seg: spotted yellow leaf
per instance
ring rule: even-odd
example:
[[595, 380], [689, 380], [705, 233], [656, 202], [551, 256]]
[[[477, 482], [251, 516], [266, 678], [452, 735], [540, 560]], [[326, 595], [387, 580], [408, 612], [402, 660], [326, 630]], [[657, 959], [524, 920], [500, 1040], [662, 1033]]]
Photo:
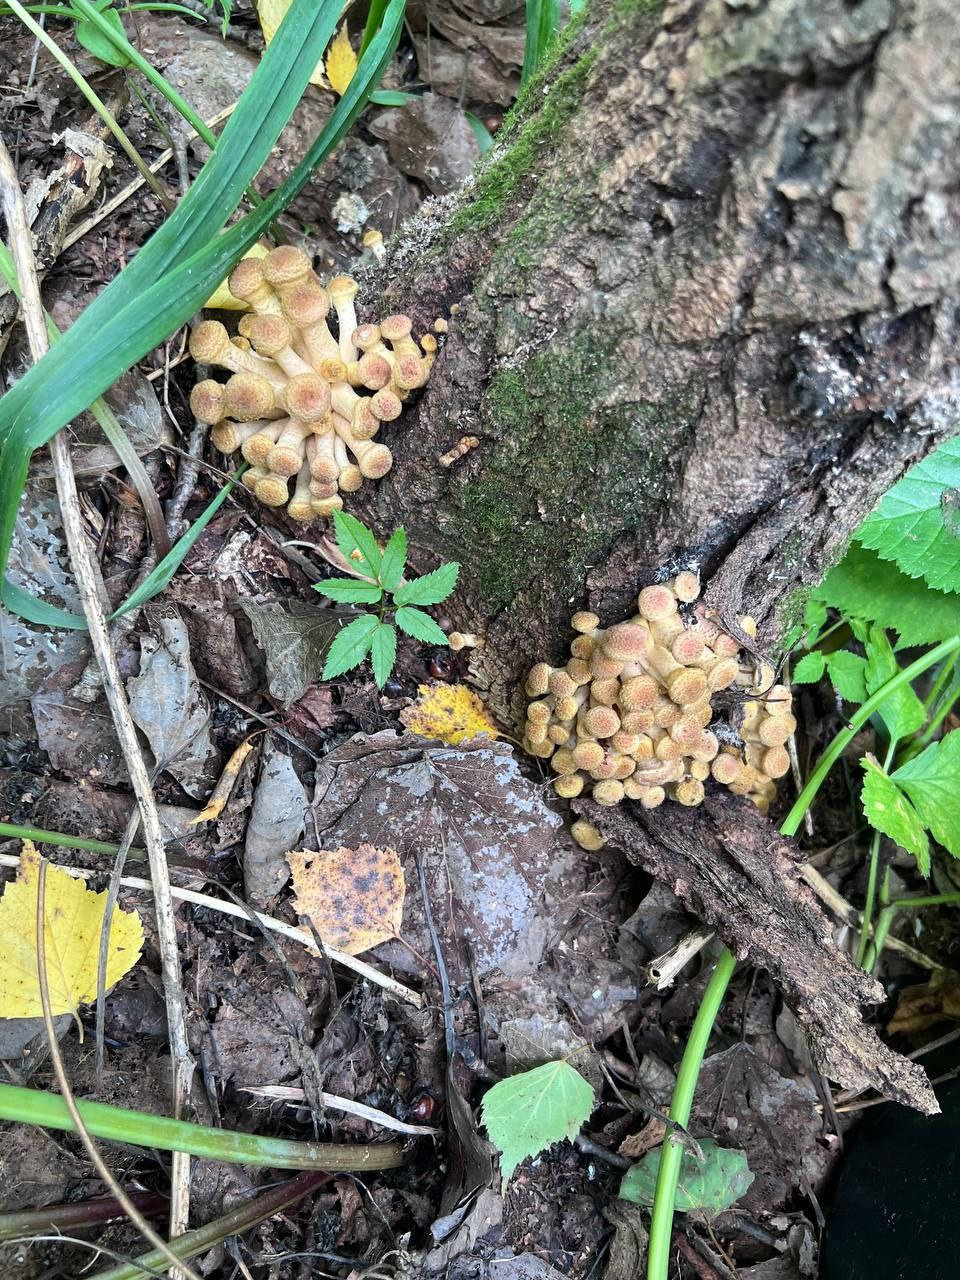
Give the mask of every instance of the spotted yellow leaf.
[[[265, 42], [268, 46], [290, 7], [291, 0], [258, 0], [257, 11]], [[309, 82], [322, 88], [325, 84], [323, 60], [319, 60]]]
[[326, 57], [326, 74], [331, 87], [339, 96], [343, 95], [350, 83], [357, 67], [358, 59], [350, 43], [346, 23], [344, 23], [328, 49]]
[[398, 853], [393, 849], [361, 844], [356, 850], [342, 847], [335, 850], [293, 851], [286, 855], [297, 896], [294, 906], [297, 913], [310, 919], [324, 944], [348, 954], [356, 955], [399, 935], [405, 894], [404, 876]]
[[[217, 288], [204, 305], [208, 308], [246, 311], [250, 310], [249, 304], [236, 298], [230, 293], [226, 278]], [[243, 256], [247, 258], [262, 258], [267, 255], [268, 249], [259, 243], [255, 243]]]
[[401, 713], [401, 719], [408, 729], [420, 736], [443, 741], [452, 746], [481, 734], [488, 734], [492, 739], [498, 736], [497, 727], [478, 696], [462, 684], [419, 685], [420, 699]]
[[[63, 869], [50, 864], [47, 869], [44, 898], [46, 967], [52, 1014], [75, 1013], [79, 1005], [96, 1000], [99, 945], [107, 892], [95, 893]], [[0, 903], [0, 1018], [36, 1018], [41, 1012], [36, 929], [40, 855], [29, 840], [23, 846], [17, 880], [6, 885]], [[137, 912], [125, 912], [117, 907], [112, 914], [106, 980], [109, 989], [137, 963], [143, 943], [143, 930]]]

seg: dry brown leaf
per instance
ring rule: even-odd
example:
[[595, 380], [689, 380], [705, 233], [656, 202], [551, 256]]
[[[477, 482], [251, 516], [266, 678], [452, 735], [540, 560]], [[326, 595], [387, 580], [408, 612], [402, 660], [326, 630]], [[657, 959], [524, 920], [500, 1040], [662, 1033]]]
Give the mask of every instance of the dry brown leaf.
[[438, 683], [419, 686], [420, 699], [401, 713], [400, 719], [411, 731], [424, 738], [437, 739], [455, 745], [485, 733], [492, 738], [498, 737], [497, 727], [478, 696], [464, 685]]
[[393, 848], [377, 848], [369, 844], [360, 844], [356, 849], [341, 847], [334, 850], [292, 851], [287, 855], [297, 896], [294, 905], [299, 915], [309, 918], [326, 945], [355, 956], [397, 936], [401, 928], [405, 890], [404, 876], [398, 853]]

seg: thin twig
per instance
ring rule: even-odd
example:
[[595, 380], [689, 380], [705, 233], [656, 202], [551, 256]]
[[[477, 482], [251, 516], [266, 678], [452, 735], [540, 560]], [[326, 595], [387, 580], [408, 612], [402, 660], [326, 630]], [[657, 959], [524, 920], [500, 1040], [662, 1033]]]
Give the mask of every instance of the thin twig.
[[[184, 901], [246, 921], [253, 915], [259, 925], [312, 949], [316, 948], [315, 940], [307, 931], [252, 909], [246, 903], [242, 906], [172, 884], [169, 891], [174, 899]], [[324, 944], [324, 949], [329, 959], [417, 1008], [424, 1008], [423, 996], [354, 956], [339, 951]], [[121, 887], [153, 892], [152, 882], [138, 877], [121, 877]], [[101, 872], [58, 863], [72, 875], [90, 880]], [[20, 863], [20, 855], [0, 854], [0, 866], [18, 868]]]
[[[440, 1135], [444, 1131], [436, 1127], [413, 1124], [400, 1120], [380, 1110], [352, 1100], [320, 1091], [319, 1100], [324, 1107], [353, 1115], [386, 1129], [414, 1136]], [[277, 1085], [265, 1085], [258, 1087], [244, 1087], [239, 1090], [260, 1097], [298, 1104], [306, 1100], [306, 1091], [300, 1087]]]
[[46, 919], [45, 906], [45, 887], [48, 862], [46, 858], [41, 858], [39, 867], [36, 923], [36, 937], [38, 976], [43, 1019], [52, 1062], [63, 1099], [75, 1128], [99, 1176], [133, 1223], [151, 1245], [162, 1252], [165, 1258], [173, 1264], [187, 1280], [200, 1280], [196, 1273], [171, 1251], [168, 1245], [153, 1229], [111, 1173], [86, 1127], [75, 1100], [63, 1063], [53, 1019], [47, 974], [45, 940]]
[[[96, 212], [75, 228], [63, 240], [63, 249], [68, 248], [81, 239], [124, 203], [144, 185], [145, 181], [142, 177], [138, 177], [117, 193]], [[159, 171], [174, 155], [174, 150], [170, 148], [163, 152], [149, 167], [152, 173]], [[234, 111], [237, 104], [233, 103], [206, 122], [211, 128], [227, 119]], [[184, 140], [188, 141], [200, 136], [192, 129]]]
[[[62, 429], [51, 439], [50, 448], [66, 542], [94, 653], [100, 666], [107, 703], [141, 813], [155, 901], [158, 941], [166, 1007], [173, 1080], [173, 1114], [179, 1118], [189, 1095], [194, 1067], [187, 1037], [174, 912], [160, 818], [108, 630], [105, 603], [107, 598], [100, 571], [86, 540], [66, 429]], [[22, 195], [10, 154], [0, 138], [0, 194], [21, 290], [25, 329], [34, 362], [43, 357], [48, 345], [32, 243]], [[186, 1230], [189, 1208], [189, 1156], [175, 1152], [172, 1162], [170, 1235], [175, 1236]]]

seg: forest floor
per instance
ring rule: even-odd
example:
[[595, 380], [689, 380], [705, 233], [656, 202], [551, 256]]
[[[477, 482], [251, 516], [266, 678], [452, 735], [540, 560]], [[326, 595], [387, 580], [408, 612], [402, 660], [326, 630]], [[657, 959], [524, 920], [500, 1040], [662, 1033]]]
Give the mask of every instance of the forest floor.
[[[238, 491], [206, 529], [168, 589], [139, 613], [117, 647], [145, 741], [162, 762], [191, 717], [190, 765], [161, 769], [155, 778], [174, 883], [222, 899], [231, 892], [290, 925], [297, 924], [285, 855], [290, 849], [389, 844], [400, 852], [407, 886], [400, 932], [363, 958], [404, 985], [411, 999], [321, 960], [307, 948], [206, 906], [180, 904], [177, 920], [199, 1120], [249, 1132], [333, 1142], [407, 1141], [409, 1163], [385, 1174], [338, 1176], [306, 1202], [206, 1256], [202, 1274], [219, 1278], [359, 1275], [389, 1254], [377, 1276], [413, 1271], [455, 1277], [635, 1276], [644, 1227], [640, 1209], [616, 1197], [625, 1168], [661, 1143], [674, 1077], [714, 953], [709, 944], [664, 991], [649, 982], [646, 968], [698, 926], [666, 885], [653, 883], [612, 847], [590, 855], [573, 843], [542, 768], [503, 737], [448, 744], [411, 735], [400, 718], [424, 684], [470, 682], [469, 658], [402, 639], [395, 673], [382, 693], [366, 671], [320, 683], [320, 667], [338, 616], [311, 588], [332, 572], [329, 547]], [[710, 1226], [679, 1219], [674, 1252], [683, 1276], [784, 1280], [814, 1276], [825, 1196], [862, 1099], [836, 1094], [811, 1063], [802, 1032], [766, 972], [742, 965], [724, 1005], [698, 1089], [690, 1132], [743, 1148], [755, 1179], [747, 1195]], [[321, 277], [370, 263], [360, 239], [372, 227], [388, 235], [424, 202], [454, 189], [481, 155], [464, 107], [494, 132], [517, 91], [525, 41], [516, 0], [459, 0], [453, 7], [415, 5], [388, 83], [420, 94], [415, 107], [369, 109], [282, 220], [291, 242], [309, 246]], [[117, 841], [133, 808], [128, 776], [103, 701], [83, 702], [72, 693], [90, 658], [82, 633], [55, 633], [0, 616], [0, 821]], [[141, 911], [147, 936], [142, 962], [110, 992], [106, 1005], [107, 1072], [95, 1080], [92, 1009], [82, 1042], [68, 1023], [61, 1046], [76, 1094], [155, 1113], [169, 1111], [170, 1069], [157, 947], [148, 898], [125, 888], [120, 905]], [[159, 202], [144, 187], [101, 212], [137, 175], [116, 150], [67, 226], [50, 217], [43, 288], [46, 305], [65, 328], [160, 224]], [[475, 1118], [485, 1089], [506, 1074], [571, 1054], [599, 1099], [581, 1137], [522, 1164], [501, 1196], [490, 1149]], [[0, 48], [0, 124], [24, 186], [41, 208], [75, 130], [90, 131], [89, 111], [73, 86], [9, 16]], [[249, 3], [235, 3], [230, 34], [168, 14], [135, 15], [139, 46], [209, 121], [238, 99], [263, 44]], [[111, 400], [164, 500], [176, 493], [193, 424], [187, 400], [195, 377], [182, 330], [119, 384]], [[127, 595], [150, 548], [139, 506], [87, 423], [74, 432], [84, 518], [113, 602]], [[73, 1137], [18, 1125], [5, 1130], [0, 1155], [0, 1211], [94, 1197], [103, 1189]], [[14, 575], [49, 601], [75, 608], [52, 484], [39, 459], [18, 533]], [[822, 797], [803, 842], [815, 866], [846, 899], [863, 900], [864, 843], [842, 768]], [[929, 987], [921, 970], [889, 953], [880, 972], [891, 998], [874, 1016], [879, 1029], [899, 1018], [896, 1046], [908, 1051], [939, 1035], [956, 1011], [956, 983]], [[169, 145], [120, 72], [103, 69], [60, 23], [50, 27], [151, 162]], [[253, 1169], [196, 1161], [192, 1180], [192, 1221], [210, 1221], [269, 1178]], [[36, 1022], [0, 1021], [0, 1054], [10, 1080], [51, 1089], [50, 1060]], [[0, 1246], [0, 1265], [23, 1278], [82, 1275], [90, 1251], [51, 1242]], [[275, 187], [331, 110], [332, 94], [311, 87], [259, 184]], [[837, 706], [815, 689], [798, 703], [800, 762], [810, 761], [841, 722]], [[197, 172], [206, 151], [151, 97], [170, 133], [174, 156], [159, 172], [174, 191]], [[109, 1161], [129, 1189], [164, 1190], [164, 1159], [111, 1145]], [[216, 821], [191, 826], [232, 751], [255, 734], [228, 804]], [[959, 935], [946, 912], [926, 916], [919, 947], [941, 965], [953, 965]], [[193, 519], [219, 489], [216, 454], [207, 444], [185, 511]], [[7, 304], [2, 338], [8, 379], [24, 366], [24, 338]], [[48, 846], [51, 858], [107, 875], [111, 857]], [[123, 1255], [141, 1251], [133, 1230], [114, 1226], [96, 1237]], [[357, 1117], [320, 1094], [375, 1108], [402, 1128]], [[868, 733], [850, 747], [851, 762], [871, 746]], [[389, 442], [402, 455], [402, 420]]]

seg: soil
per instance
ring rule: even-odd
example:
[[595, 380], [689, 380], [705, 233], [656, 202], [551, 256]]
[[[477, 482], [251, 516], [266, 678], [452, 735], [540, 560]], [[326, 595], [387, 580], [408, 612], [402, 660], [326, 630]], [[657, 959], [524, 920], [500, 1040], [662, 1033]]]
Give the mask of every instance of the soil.
[[[736, 944], [746, 925], [714, 918], [709, 895], [674, 884], [609, 820], [609, 847], [588, 855], [569, 838], [569, 814], [548, 800], [543, 772], [505, 737], [450, 745], [415, 738], [399, 718], [425, 683], [469, 681], [469, 658], [402, 638], [395, 672], [381, 693], [365, 671], [322, 684], [318, 672], [336, 614], [310, 587], [334, 571], [321, 542], [237, 493], [208, 526], [170, 587], [116, 638], [128, 690], [154, 701], [140, 722], [152, 746], [181, 728], [155, 683], [144, 687], [144, 662], [163, 659], [197, 718], [189, 765], [155, 777], [174, 883], [219, 898], [238, 898], [296, 925], [284, 852], [374, 842], [398, 849], [407, 883], [400, 930], [363, 957], [423, 997], [421, 1008], [255, 924], [190, 902], [178, 906], [177, 923], [191, 1049], [199, 1065], [192, 1098], [194, 1118], [229, 1129], [318, 1142], [378, 1143], [399, 1135], [321, 1099], [331, 1094], [435, 1131], [408, 1138], [405, 1167], [383, 1173], [335, 1177], [301, 1203], [206, 1255], [201, 1273], [214, 1279], [331, 1276], [572, 1277], [635, 1275], [644, 1228], [639, 1211], [616, 1196], [625, 1167], [658, 1144], [679, 1061], [718, 945], [711, 942], [664, 991], [650, 985], [645, 968], [705, 919]], [[859, 1001], [875, 998], [861, 1087], [896, 1085], [909, 1097], [909, 1075], [880, 1040], [901, 988], [927, 978], [911, 965], [887, 964], [875, 989], [824, 959], [849, 941], [841, 925], [804, 900], [816, 944], [779, 934], [773, 881], [797, 889], [769, 830], [719, 805], [711, 839], [746, 840], [771, 915], [750, 923], [766, 968], [741, 965], [715, 1031], [689, 1131], [745, 1150], [755, 1179], [747, 1198], [712, 1222], [678, 1221], [677, 1276], [813, 1277], [823, 1211], [850, 1121], [819, 1067], [857, 1041]], [[414, 108], [369, 110], [281, 222], [292, 242], [308, 244], [323, 275], [363, 264], [363, 230], [391, 230], [470, 171], [480, 151], [464, 108], [495, 132], [519, 85], [524, 7], [512, 0], [419, 1], [386, 82], [419, 96]], [[119, 841], [133, 802], [104, 703], [74, 696], [88, 652], [7, 619], [0, 633], [6, 678], [0, 685], [0, 821]], [[124, 889], [120, 905], [141, 911], [147, 938], [141, 963], [107, 996], [107, 1071], [96, 1079], [93, 1010], [61, 1026], [61, 1049], [77, 1096], [167, 1115], [171, 1070], [150, 900]], [[39, 250], [46, 306], [66, 326], [160, 225], [160, 203], [142, 187], [65, 248], [62, 238], [136, 177], [128, 161], [111, 146], [110, 161], [66, 226], [51, 217]], [[597, 1104], [579, 1137], [525, 1161], [503, 1190], [478, 1118], [484, 1091], [506, 1074], [572, 1053], [597, 1090]], [[0, 125], [25, 188], [50, 176], [64, 161], [63, 130], [90, 128], [89, 109], [63, 74], [8, 17], [0, 50]], [[235, 2], [225, 41], [215, 20], [159, 13], [136, 20], [140, 45], [208, 117], [237, 99], [263, 45], [250, 4]], [[145, 359], [119, 404], [123, 422], [156, 411], [141, 451], [162, 501], [175, 494], [193, 424], [187, 401], [195, 376], [182, 331]], [[7, 1124], [0, 1150], [0, 1212], [87, 1200], [104, 1191], [74, 1136]], [[112, 599], [128, 593], [150, 549], [140, 509], [118, 470], [96, 457], [81, 475], [85, 513]], [[820, 800], [803, 851], [849, 900], [861, 903], [864, 837], [851, 827], [853, 790], [840, 769]], [[87, 1244], [47, 1239], [0, 1244], [0, 1264], [25, 1280], [86, 1275], [92, 1242], [127, 1258], [143, 1251], [136, 1233], [123, 1223], [86, 1233]], [[51, 29], [151, 162], [168, 144], [121, 72], [103, 68], [58, 20]], [[276, 1178], [275, 1172], [195, 1161], [191, 1225], [209, 1222]], [[54, 1090], [48, 1051], [37, 1028], [3, 1023], [2, 1057], [9, 1080]], [[277, 186], [333, 104], [332, 93], [312, 87], [259, 184]], [[108, 1145], [108, 1161], [128, 1190], [164, 1193], [170, 1185], [165, 1154]], [[840, 719], [836, 707], [813, 690], [799, 702], [801, 760], [813, 759]], [[232, 752], [257, 733], [221, 816], [190, 825]], [[957, 1011], [938, 986], [895, 1046], [915, 1050]], [[45, 533], [41, 586], [71, 603], [54, 506]], [[193, 520], [219, 489], [216, 452], [207, 444], [184, 514]], [[957, 941], [948, 911], [930, 914], [920, 946], [949, 966]], [[175, 159], [160, 171], [172, 192], [196, 174], [206, 152], [175, 134]], [[112, 857], [48, 845], [49, 857], [106, 876]], [[20, 328], [9, 305], [3, 337], [8, 381], [22, 365]], [[53, 500], [40, 457], [32, 519]], [[815, 1010], [812, 1046], [790, 1009]], [[677, 847], [696, 842], [678, 821]]]

